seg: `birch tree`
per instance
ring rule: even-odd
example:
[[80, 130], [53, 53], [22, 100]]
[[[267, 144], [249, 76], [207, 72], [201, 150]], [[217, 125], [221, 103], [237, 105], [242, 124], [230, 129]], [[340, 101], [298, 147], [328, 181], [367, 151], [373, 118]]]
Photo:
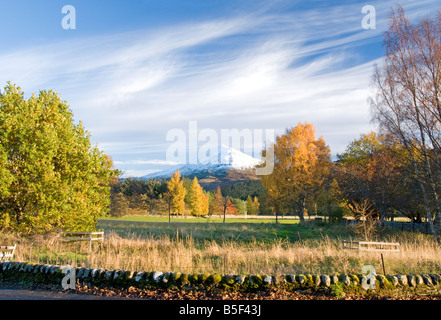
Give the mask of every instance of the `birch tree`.
[[384, 43], [386, 54], [383, 63], [375, 68], [373, 79], [373, 84], [376, 94], [371, 100], [371, 107], [374, 120], [380, 125], [380, 129], [396, 136], [407, 151], [412, 161], [414, 172], [420, 188], [426, 212], [426, 218], [430, 226], [435, 240], [440, 241], [439, 237], [441, 233], [441, 208], [439, 196], [439, 186], [441, 182], [441, 102], [441, 10], [435, 16], [422, 18], [416, 23], [411, 22], [402, 8], [398, 7], [389, 17], [389, 26], [384, 35]]

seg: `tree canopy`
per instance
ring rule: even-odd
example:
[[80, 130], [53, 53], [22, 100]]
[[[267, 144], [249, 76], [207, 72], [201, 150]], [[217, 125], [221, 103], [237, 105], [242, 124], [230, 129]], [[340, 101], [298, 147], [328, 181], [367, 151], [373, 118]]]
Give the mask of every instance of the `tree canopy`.
[[316, 138], [316, 129], [312, 124], [306, 123], [299, 123], [296, 127], [288, 129], [285, 134], [277, 137], [273, 146], [275, 159], [273, 172], [269, 175], [262, 176], [262, 182], [268, 193], [269, 200], [273, 203], [275, 211], [291, 210], [299, 215], [302, 220], [308, 202], [315, 194], [329, 172], [330, 163], [330, 149], [326, 144], [322, 137]]
[[82, 123], [75, 124], [73, 114], [66, 102], [61, 100], [56, 92], [43, 90], [26, 100], [20, 88], [9, 82], [0, 96], [0, 227], [15, 229], [26, 233], [47, 231], [61, 229], [72, 231], [94, 231], [98, 216], [107, 212], [110, 202], [110, 182], [117, 177], [118, 172], [112, 168], [112, 159], [90, 143], [90, 134], [85, 129]]

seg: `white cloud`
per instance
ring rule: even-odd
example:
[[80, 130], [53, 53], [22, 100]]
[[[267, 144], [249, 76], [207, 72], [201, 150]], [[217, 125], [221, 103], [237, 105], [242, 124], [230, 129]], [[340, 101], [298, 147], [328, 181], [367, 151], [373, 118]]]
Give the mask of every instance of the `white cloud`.
[[114, 161], [114, 164], [117, 165], [159, 165], [174, 166], [179, 164], [181, 163], [171, 161], [154, 159], [155, 160], [138, 160], [118, 161]]
[[[114, 164], [125, 166], [164, 164], [156, 163], [157, 153], [164, 152], [166, 132], [174, 128], [187, 128], [188, 121], [197, 120], [201, 127], [217, 130], [232, 128], [269, 128], [279, 130], [306, 121], [314, 123], [334, 152], [341, 152], [343, 147], [360, 133], [370, 129], [367, 100], [373, 64], [378, 57], [368, 58], [356, 47], [380, 41], [385, 23], [384, 19], [393, 3], [372, 1], [378, 12], [377, 30], [362, 30], [361, 25], [361, 4], [343, 5], [291, 13], [277, 11], [273, 12], [270, 5], [260, 12], [221, 18], [212, 21], [192, 22], [159, 29], [148, 29], [106, 36], [83, 38], [68, 42], [54, 43], [7, 53], [0, 49], [0, 74], [4, 82], [11, 80], [19, 85], [29, 94], [40, 89], [55, 89], [69, 102], [77, 118], [82, 120], [102, 149], [117, 159]], [[431, 12], [438, 2], [426, 0], [423, 4], [407, 4], [411, 15]], [[147, 160], [133, 160], [135, 154], [146, 156]]]

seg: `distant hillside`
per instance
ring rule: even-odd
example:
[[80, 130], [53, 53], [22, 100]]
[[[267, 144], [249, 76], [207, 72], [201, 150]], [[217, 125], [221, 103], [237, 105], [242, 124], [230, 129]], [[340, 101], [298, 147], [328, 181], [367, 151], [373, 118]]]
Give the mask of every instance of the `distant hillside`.
[[168, 179], [178, 168], [182, 176], [192, 179], [197, 177], [201, 185], [207, 190], [212, 190], [219, 186], [223, 187], [240, 182], [260, 179], [255, 173], [255, 167], [261, 163], [261, 160], [252, 157], [238, 150], [229, 147], [221, 146], [215, 154], [210, 157], [206, 164], [185, 164], [174, 166], [167, 170], [150, 174], [140, 178], [145, 180], [152, 179]]

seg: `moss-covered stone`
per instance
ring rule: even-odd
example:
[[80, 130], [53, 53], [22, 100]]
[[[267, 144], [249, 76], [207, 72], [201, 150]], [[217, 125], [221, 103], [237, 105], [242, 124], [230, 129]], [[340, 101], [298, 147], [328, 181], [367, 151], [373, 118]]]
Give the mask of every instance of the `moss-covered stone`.
[[428, 274], [430, 277], [432, 281], [433, 285], [435, 285], [435, 286], [439, 284], [440, 282], [440, 278], [435, 274]]
[[184, 286], [190, 284], [189, 274], [185, 273], [182, 273], [178, 279], [178, 283], [180, 286]]
[[424, 280], [422, 276], [418, 274], [415, 274], [416, 284], [417, 286], [422, 285], [424, 284]]
[[235, 282], [234, 276], [232, 274], [228, 274], [223, 277], [223, 283], [228, 286], [232, 286]]
[[408, 286], [408, 279], [406, 275], [397, 275], [398, 281], [401, 286]]
[[312, 276], [312, 285], [316, 287], [320, 286], [321, 282], [321, 278], [320, 275], [318, 275], [316, 274]]
[[421, 275], [423, 279], [425, 285], [429, 286], [433, 286], [433, 283], [431, 277], [427, 274], [423, 274]]
[[387, 275], [386, 277], [387, 279], [393, 287], [394, 287], [398, 286], [399, 282], [397, 277], [393, 275]]
[[325, 287], [330, 287], [331, 285], [331, 277], [327, 275], [321, 275], [320, 278], [320, 284]]
[[347, 286], [350, 286], [351, 282], [351, 278], [346, 274], [341, 274], [339, 278], [339, 283], [340, 281], [343, 285]]
[[354, 274], [350, 274], [349, 277], [351, 281], [352, 285], [356, 286], [360, 285], [361, 282], [359, 277], [358, 276]]
[[295, 285], [297, 284], [296, 277], [296, 275], [294, 274], [290, 274], [285, 276], [285, 280], [289, 283]]
[[245, 282], [246, 276], [244, 275], [238, 275], [237, 277], [236, 275], [235, 282], [239, 285], [243, 285]]
[[202, 273], [204, 274], [200, 274], [199, 277], [199, 282], [201, 283], [203, 283], [208, 282], [206, 281], [210, 278], [211, 274], [207, 273]]
[[409, 287], [416, 287], [417, 283], [416, 284], [416, 279], [414, 275], [407, 275], [406, 278], [407, 276], [407, 280]]
[[301, 274], [300, 274], [296, 276], [296, 280], [299, 285], [301, 286], [305, 286], [307, 282], [307, 277], [305, 275]]
[[178, 283], [179, 280], [182, 274], [179, 272], [175, 272], [174, 274], [173, 272], [172, 278], [171, 276], [173, 282]]
[[332, 275], [330, 277], [331, 281], [331, 285], [333, 284], [335, 285], [339, 283], [339, 278], [337, 274]]

